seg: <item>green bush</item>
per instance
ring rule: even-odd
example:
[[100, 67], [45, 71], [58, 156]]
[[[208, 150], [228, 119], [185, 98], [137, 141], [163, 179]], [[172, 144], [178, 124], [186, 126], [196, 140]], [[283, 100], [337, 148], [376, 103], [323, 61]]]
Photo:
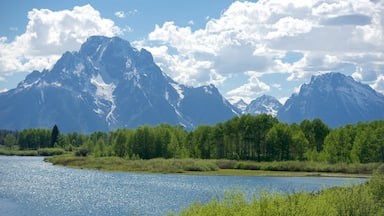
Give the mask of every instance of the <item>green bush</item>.
[[63, 149], [59, 148], [40, 148], [42, 149], [38, 149], [37, 152], [39, 156], [46, 156], [61, 155], [65, 153], [65, 151]]
[[85, 157], [89, 154], [89, 150], [85, 148], [80, 148], [75, 151], [75, 156], [81, 157], [79, 156]]
[[185, 216], [194, 215], [242, 215], [246, 216], [250, 215], [277, 216], [339, 216], [349, 215], [358, 216], [381, 215], [384, 213], [382, 202], [373, 196], [370, 191], [370, 186], [365, 184], [357, 186], [327, 189], [323, 191], [311, 193], [277, 194], [269, 194], [264, 192], [260, 192], [258, 198], [255, 197], [250, 201], [243, 192], [234, 191], [226, 192], [222, 200], [213, 200], [205, 204], [198, 203], [194, 203], [187, 209], [181, 210], [180, 215]]
[[216, 162], [217, 166], [221, 169], [235, 169], [237, 165], [237, 162], [233, 160], [217, 160]]

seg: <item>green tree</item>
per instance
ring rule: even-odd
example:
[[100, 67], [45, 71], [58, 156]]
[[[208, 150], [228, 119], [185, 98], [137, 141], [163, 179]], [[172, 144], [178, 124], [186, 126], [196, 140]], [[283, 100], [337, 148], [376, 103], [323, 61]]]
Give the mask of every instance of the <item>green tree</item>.
[[291, 156], [290, 157], [291, 159], [298, 160], [303, 160], [305, 159], [304, 155], [308, 148], [309, 143], [300, 127], [295, 124], [294, 124], [291, 126], [292, 130], [292, 143], [290, 151]]
[[57, 143], [59, 135], [59, 130], [57, 125], [55, 124], [52, 129], [51, 134], [51, 140], [49, 148], [50, 147], [54, 147], [55, 143]]
[[334, 130], [325, 138], [324, 145], [324, 150], [325, 156], [328, 162], [334, 163], [339, 162], [349, 162], [351, 161], [350, 157], [350, 153], [352, 149], [352, 145], [350, 132], [347, 128], [341, 127]]
[[8, 133], [5, 137], [4, 143], [5, 145], [6, 146], [11, 149], [12, 149], [12, 147], [16, 144], [16, 140], [15, 136], [11, 133]]
[[292, 137], [292, 131], [288, 124], [282, 123], [277, 123], [277, 124], [273, 126], [267, 134], [267, 156], [268, 154], [267, 160], [271, 161], [275, 160], [279, 161], [286, 160], [290, 160], [290, 153], [289, 151], [293, 142]]
[[357, 130], [357, 133], [355, 139], [354, 137], [353, 146], [351, 152], [351, 158], [352, 162], [363, 162], [361, 163], [373, 162], [377, 161], [377, 154], [378, 150], [376, 144], [375, 146], [376, 135], [373, 130], [369, 127], [365, 127]]
[[94, 149], [95, 153], [95, 156], [100, 157], [106, 156], [107, 154], [107, 148], [103, 139], [98, 139], [96, 143], [95, 150]]
[[130, 133], [129, 131], [119, 130], [118, 130], [115, 137], [113, 146], [114, 154], [119, 157], [126, 157], [130, 156], [132, 152], [130, 152], [128, 141], [128, 137]]
[[317, 152], [321, 152], [323, 149], [324, 141], [326, 137], [330, 132], [331, 131], [329, 127], [319, 119], [317, 118], [312, 121], [312, 125], [314, 134], [315, 144]]

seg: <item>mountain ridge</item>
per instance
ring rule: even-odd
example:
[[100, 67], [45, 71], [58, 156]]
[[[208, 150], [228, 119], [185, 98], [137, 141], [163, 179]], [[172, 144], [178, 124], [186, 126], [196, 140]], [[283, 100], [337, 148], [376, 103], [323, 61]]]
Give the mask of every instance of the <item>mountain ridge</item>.
[[[223, 97], [215, 86], [211, 85], [194, 88], [177, 83], [165, 74], [154, 62], [152, 54], [144, 49], [138, 50], [132, 47], [129, 42], [117, 37], [110, 38], [101, 36], [91, 36], [81, 47], [79, 51], [71, 52], [65, 52], [62, 56], [50, 70], [34, 71], [28, 75], [16, 88], [0, 94], [0, 118], [2, 122], [0, 127], [7, 129], [21, 129], [31, 127], [52, 127], [55, 123], [64, 131], [92, 132], [98, 130], [104, 131], [117, 129], [121, 127], [134, 128], [144, 124], [153, 125], [164, 123], [182, 126], [189, 130], [200, 124], [212, 124], [226, 120], [238, 114], [235, 108]], [[204, 112], [196, 113], [202, 108], [197, 104], [204, 104]]]
[[254, 100], [246, 107], [245, 112], [246, 113], [254, 115], [262, 114], [263, 113], [271, 115], [274, 117], [276, 117], [279, 110], [282, 106], [282, 105], [275, 97], [268, 95], [262, 95]]
[[309, 119], [320, 118], [327, 124], [332, 127], [336, 127], [352, 123], [356, 123], [360, 121], [369, 121], [373, 120], [384, 119], [384, 95], [377, 92], [369, 86], [356, 81], [352, 77], [339, 73], [333, 72], [312, 77], [310, 82], [301, 86], [299, 93], [293, 94], [279, 111], [277, 116], [279, 120], [290, 123], [294, 122], [298, 123], [305, 119]]

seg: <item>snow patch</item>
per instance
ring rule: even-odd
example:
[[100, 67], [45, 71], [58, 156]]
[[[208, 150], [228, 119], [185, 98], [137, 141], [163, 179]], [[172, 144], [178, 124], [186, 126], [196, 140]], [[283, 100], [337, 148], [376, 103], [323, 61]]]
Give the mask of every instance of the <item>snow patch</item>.
[[131, 68], [132, 66], [132, 60], [128, 58], [126, 61], [125, 66], [127, 69]]
[[139, 73], [138, 73], [136, 68], [132, 68], [134, 69], [125, 73], [124, 72], [124, 76], [125, 80], [130, 80], [135, 79], [133, 80], [133, 84], [136, 88], [137, 87], [141, 89], [140, 81], [140, 77]]
[[213, 94], [214, 93], [210, 90], [212, 89], [209, 89], [206, 85], [204, 88], [205, 93], [209, 94]]
[[85, 67], [84, 66], [82, 63], [78, 63], [75, 67], [75, 69], [73, 73], [78, 77], [80, 77], [81, 73], [83, 72]]
[[179, 98], [180, 100], [184, 98], [183, 90], [182, 89], [180, 85], [175, 83], [170, 83], [174, 89], [175, 89], [179, 96]]
[[[105, 107], [107, 109], [106, 120], [108, 124], [111, 124], [117, 122], [116, 118], [113, 115], [114, 109], [115, 111], [116, 106], [114, 98], [113, 93], [116, 87], [115, 83], [111, 83], [107, 84], [103, 79], [99, 73], [97, 76], [92, 76], [91, 81], [92, 84], [96, 87], [95, 98], [95, 103], [98, 107], [99, 108], [93, 110], [100, 115], [104, 114], [103, 108], [102, 110], [101, 107]], [[105, 101], [110, 103], [108, 104], [102, 103]]]
[[56, 81], [56, 82], [51, 83], [51, 86], [56, 87], [60, 87], [63, 85], [61, 83]]
[[165, 98], [168, 102], [169, 98], [169, 92], [167, 90], [165, 93]]

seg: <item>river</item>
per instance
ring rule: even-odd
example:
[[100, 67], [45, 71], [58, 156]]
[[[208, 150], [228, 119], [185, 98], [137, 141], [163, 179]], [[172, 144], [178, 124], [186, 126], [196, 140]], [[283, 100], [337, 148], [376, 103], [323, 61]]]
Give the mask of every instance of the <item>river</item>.
[[231, 176], [199, 176], [176, 174], [146, 174], [111, 172], [75, 169], [52, 165], [43, 161], [44, 157], [32, 157], [0, 156], [0, 215], [20, 216], [25, 215], [60, 216], [65, 215], [165, 215], [170, 212], [179, 212], [182, 208], [186, 208], [195, 201], [206, 202], [212, 199], [219, 199], [223, 197], [224, 191], [233, 189], [245, 191], [248, 195], [257, 194], [259, 189], [269, 192], [278, 192], [289, 193], [300, 191], [317, 191], [328, 187], [349, 185], [366, 181], [366, 179], [332, 178], [320, 177], [253, 177]]

